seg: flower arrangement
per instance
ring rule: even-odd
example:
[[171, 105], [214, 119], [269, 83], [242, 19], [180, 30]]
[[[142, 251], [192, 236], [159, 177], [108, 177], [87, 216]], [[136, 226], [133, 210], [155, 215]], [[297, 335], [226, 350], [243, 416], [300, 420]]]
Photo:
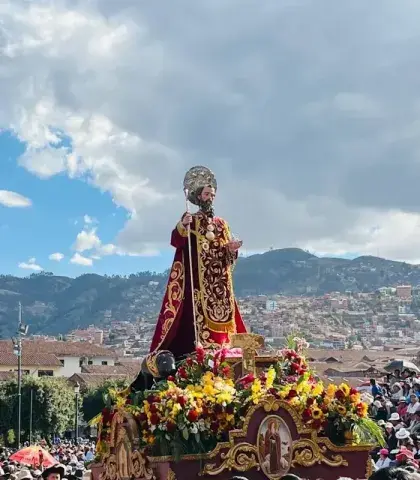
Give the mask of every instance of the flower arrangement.
[[[354, 442], [374, 440], [379, 443], [383, 441], [380, 429], [375, 429], [376, 424], [367, 417], [367, 405], [362, 401], [358, 392], [345, 384], [324, 386], [307, 364], [303, 351], [307, 347], [305, 340], [295, 337], [288, 340], [288, 347], [278, 352], [277, 361], [257, 376], [250, 374], [234, 382], [231, 377], [231, 369], [226, 360], [227, 350], [211, 351], [198, 347], [195, 353], [179, 364], [176, 374], [156, 383], [151, 391], [115, 400], [116, 408], [125, 408], [138, 420], [141, 433], [141, 445], [148, 448], [152, 455], [171, 455], [178, 457], [185, 453], [202, 453], [212, 450], [218, 442], [226, 440], [230, 429], [240, 428], [250, 408], [269, 396], [284, 400], [297, 411], [306, 425], [327, 434], [332, 431], [343, 432], [355, 430]], [[107, 427], [112, 419], [111, 410], [103, 411], [102, 420], [101, 440], [106, 440]], [[344, 442], [342, 436], [336, 436], [337, 443]]]

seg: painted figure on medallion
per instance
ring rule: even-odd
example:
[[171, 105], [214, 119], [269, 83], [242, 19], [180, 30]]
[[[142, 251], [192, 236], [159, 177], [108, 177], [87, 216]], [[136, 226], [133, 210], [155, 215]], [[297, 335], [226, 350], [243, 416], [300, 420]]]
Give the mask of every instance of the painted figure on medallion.
[[198, 166], [188, 170], [184, 180], [184, 189], [187, 200], [198, 207], [198, 212], [191, 214], [187, 209], [171, 234], [171, 244], [176, 250], [165, 295], [151, 346], [151, 352], [163, 349], [170, 350], [177, 359], [192, 352], [197, 342], [204, 347], [228, 344], [230, 335], [236, 333], [247, 333], [234, 296], [232, 280], [232, 269], [237, 258], [242, 242], [232, 238], [228, 224], [225, 220], [214, 215], [213, 203], [216, 195], [217, 183], [213, 173], [205, 167]]
[[285, 422], [280, 417], [274, 416], [269, 416], [264, 419], [259, 429], [258, 436], [258, 449], [261, 467], [264, 473], [271, 479], [278, 479], [290, 469], [291, 459], [291, 450], [292, 440], [290, 432]]

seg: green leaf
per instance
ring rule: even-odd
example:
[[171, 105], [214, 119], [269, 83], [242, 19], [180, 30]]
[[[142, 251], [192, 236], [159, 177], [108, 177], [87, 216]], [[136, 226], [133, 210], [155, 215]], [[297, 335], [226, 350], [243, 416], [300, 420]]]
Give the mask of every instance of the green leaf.
[[189, 432], [186, 426], [182, 431], [183, 438], [186, 440], [190, 439], [189, 438]]

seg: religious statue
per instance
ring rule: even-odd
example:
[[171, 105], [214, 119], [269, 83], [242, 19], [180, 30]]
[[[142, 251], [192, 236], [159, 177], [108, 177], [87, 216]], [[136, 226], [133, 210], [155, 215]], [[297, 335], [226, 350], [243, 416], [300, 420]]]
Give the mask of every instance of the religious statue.
[[[214, 215], [213, 203], [216, 195], [217, 183], [213, 173], [205, 167], [197, 166], [188, 171], [184, 180], [184, 190], [187, 206], [186, 211], [172, 232], [171, 244], [176, 250], [162, 306], [151, 346], [151, 352], [163, 349], [171, 351], [174, 355], [178, 359], [194, 351], [194, 347], [199, 344], [206, 348], [216, 345], [230, 345], [230, 335], [237, 333], [247, 333], [234, 296], [232, 280], [232, 268], [237, 258], [242, 242], [232, 238], [228, 224], [225, 220]], [[198, 206], [199, 210], [193, 214], [189, 213], [188, 202]]]

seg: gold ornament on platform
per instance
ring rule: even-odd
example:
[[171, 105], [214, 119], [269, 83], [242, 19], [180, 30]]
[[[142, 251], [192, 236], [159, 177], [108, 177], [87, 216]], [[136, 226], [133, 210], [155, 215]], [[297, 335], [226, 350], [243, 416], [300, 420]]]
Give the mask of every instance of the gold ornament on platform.
[[200, 474], [200, 476], [208, 475], [209, 476], [214, 476], [218, 475], [226, 470], [230, 471], [235, 470], [239, 472], [245, 472], [255, 468], [260, 470], [257, 446], [244, 442], [235, 445], [229, 449], [226, 453], [222, 453], [220, 457], [222, 461], [219, 465], [215, 463], [207, 463]]
[[342, 455], [334, 455], [330, 458], [326, 457], [327, 448], [324, 446], [322, 447], [312, 439], [301, 439], [293, 443], [292, 467], [298, 466], [311, 467], [317, 464], [325, 464], [330, 467], [348, 466], [348, 462], [344, 459]]
[[233, 334], [230, 338], [232, 348], [241, 348], [243, 357], [242, 362], [242, 376], [251, 373], [256, 374], [256, 365], [255, 358], [258, 350], [264, 347], [264, 337], [256, 334], [241, 333], [239, 334]]

